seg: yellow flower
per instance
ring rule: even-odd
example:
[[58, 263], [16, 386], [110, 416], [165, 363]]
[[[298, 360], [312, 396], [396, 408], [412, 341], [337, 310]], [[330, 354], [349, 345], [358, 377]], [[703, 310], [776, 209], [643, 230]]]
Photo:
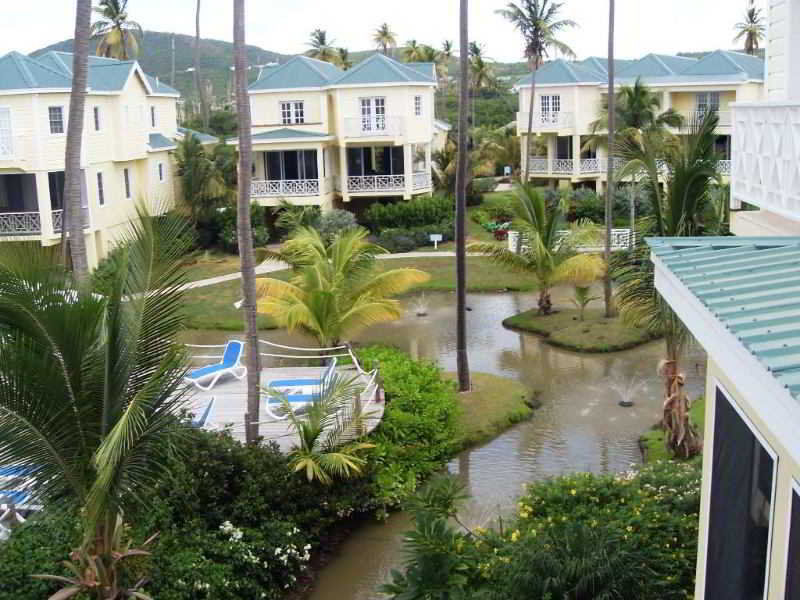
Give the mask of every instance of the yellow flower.
[[520, 532], [519, 530], [515, 530], [512, 534], [511, 537], [511, 541], [514, 542], [518, 541], [518, 540], [520, 536]]
[[575, 496], [577, 492], [577, 490], [573, 488], [572, 490], [571, 488], [571, 492], [570, 490], [571, 495]]

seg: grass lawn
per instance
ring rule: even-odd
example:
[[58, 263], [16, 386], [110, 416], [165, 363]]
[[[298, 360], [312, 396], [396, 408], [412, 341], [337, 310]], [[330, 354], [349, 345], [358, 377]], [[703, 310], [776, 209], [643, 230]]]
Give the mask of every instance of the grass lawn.
[[[458, 395], [461, 410], [459, 416], [459, 426], [463, 447], [467, 447], [490, 440], [512, 425], [527, 419], [533, 414], [535, 403], [535, 393], [518, 381], [494, 375], [473, 372], [471, 375], [473, 391]], [[456, 373], [444, 373], [446, 379], [456, 380]]]
[[[642, 450], [645, 464], [646, 463], [662, 460], [672, 459], [665, 446], [665, 436], [663, 431], [660, 426], [656, 426], [644, 434], [640, 438], [640, 446]], [[704, 429], [705, 403], [704, 398], [700, 398], [694, 401], [690, 409], [690, 419], [702, 436]]]
[[564, 309], [547, 316], [538, 315], [536, 308], [505, 319], [502, 323], [506, 326], [531, 332], [545, 336], [547, 342], [552, 345], [580, 352], [611, 352], [631, 348], [653, 339], [646, 331], [625, 325], [619, 318], [606, 319], [601, 309], [586, 309], [584, 321], [578, 321], [578, 309]]
[[214, 252], [204, 252], [188, 258], [185, 264], [186, 268], [186, 274], [189, 281], [196, 281], [237, 272], [240, 268], [240, 256]]

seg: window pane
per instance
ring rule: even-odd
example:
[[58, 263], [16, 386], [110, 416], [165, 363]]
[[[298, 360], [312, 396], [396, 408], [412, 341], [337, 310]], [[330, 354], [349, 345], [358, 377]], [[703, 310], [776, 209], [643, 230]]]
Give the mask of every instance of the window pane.
[[59, 106], [60, 107], [49, 107], [48, 112], [50, 128], [50, 132], [53, 134], [60, 134], [64, 133], [63, 112], [63, 108]]
[[364, 148], [347, 148], [347, 174], [350, 176], [360, 176], [364, 175], [363, 152]]
[[94, 125], [95, 131], [99, 131], [100, 129], [100, 108], [97, 106], [93, 107]]
[[292, 180], [300, 179], [299, 172], [299, 163], [298, 151], [283, 151], [284, 159], [284, 167], [285, 179]]
[[123, 171], [124, 180], [125, 194], [126, 198], [131, 198], [131, 191], [130, 180], [129, 169], [125, 168]]
[[48, 173], [48, 182], [50, 193], [52, 210], [58, 210], [63, 209], [63, 198], [65, 182], [65, 173], [62, 171]]
[[786, 600], [800, 600], [800, 494], [794, 491], [792, 499], [790, 533], [788, 562], [787, 569]]
[[281, 114], [282, 124], [292, 124], [292, 106], [290, 102], [281, 102], [280, 106]]
[[98, 205], [103, 206], [105, 202], [104, 197], [103, 179], [101, 171], [96, 174], [97, 179], [98, 199]]
[[276, 151], [266, 152], [266, 158], [267, 180], [278, 180], [282, 179], [281, 160], [281, 153]]
[[294, 115], [295, 123], [299, 124], [303, 124], [305, 122], [304, 115], [304, 103], [301, 101], [294, 103]]
[[317, 159], [317, 155], [315, 150], [307, 150], [303, 151], [304, 175], [304, 179], [318, 179]]
[[404, 150], [403, 146], [391, 146], [392, 166], [392, 174], [405, 174]]
[[772, 496], [774, 461], [724, 394], [717, 389], [715, 418], [705, 591], [706, 598], [718, 598], [728, 600], [754, 600], [763, 598], [765, 584]]

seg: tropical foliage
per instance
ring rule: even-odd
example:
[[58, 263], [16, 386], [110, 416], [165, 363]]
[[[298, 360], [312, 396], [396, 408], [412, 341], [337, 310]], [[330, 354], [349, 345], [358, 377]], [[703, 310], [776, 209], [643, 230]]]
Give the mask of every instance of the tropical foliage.
[[334, 40], [328, 38], [326, 30], [316, 29], [311, 34], [309, 43], [310, 49], [306, 54], [311, 57], [325, 62], [336, 63], [338, 54], [334, 46]]
[[100, 0], [99, 5], [93, 8], [94, 12], [98, 14], [98, 20], [92, 24], [92, 36], [98, 38], [97, 55], [123, 60], [135, 59], [139, 50], [139, 40], [142, 36], [142, 29], [140, 24], [128, 18], [127, 4], [129, 0]]
[[744, 40], [744, 47], [746, 54], [755, 55], [766, 34], [766, 28], [761, 13], [761, 9], [755, 7], [751, 1], [750, 6], [747, 10], [743, 21], [736, 23], [735, 28], [737, 33], [733, 41], [738, 42]]
[[182, 207], [194, 223], [208, 220], [216, 209], [222, 205], [228, 190], [223, 172], [218, 166], [213, 157], [208, 155], [203, 145], [196, 135], [186, 135], [178, 144], [175, 154], [177, 173], [181, 180], [181, 199]]
[[605, 262], [601, 256], [593, 254], [578, 254], [566, 260], [560, 269], [562, 281], [568, 282], [573, 285], [574, 294], [572, 301], [579, 311], [579, 320], [583, 321], [587, 304], [601, 297], [591, 295], [591, 285], [605, 276], [607, 270]]
[[393, 32], [388, 24], [384, 22], [384, 23], [380, 25], [373, 35], [373, 40], [383, 54], [388, 55], [389, 51], [397, 47], [396, 34]]
[[414, 269], [395, 269], [381, 270], [376, 263], [376, 256], [386, 251], [367, 241], [367, 232], [360, 228], [343, 231], [328, 242], [315, 230], [301, 227], [281, 249], [268, 255], [270, 259], [287, 262], [294, 273], [289, 281], [268, 278], [260, 280], [258, 310], [275, 318], [280, 325], [290, 330], [301, 329], [311, 334], [325, 347], [335, 345], [365, 326], [402, 317], [402, 306], [393, 297], [428, 279], [427, 273]]

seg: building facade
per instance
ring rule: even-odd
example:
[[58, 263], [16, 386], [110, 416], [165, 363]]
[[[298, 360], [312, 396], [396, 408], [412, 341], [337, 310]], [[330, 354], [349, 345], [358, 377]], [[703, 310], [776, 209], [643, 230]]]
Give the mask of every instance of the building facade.
[[[90, 266], [95, 266], [127, 231], [130, 220], [136, 217], [137, 202], [145, 202], [151, 213], [158, 214], [173, 204], [175, 193], [174, 164], [170, 157], [177, 131], [176, 106], [179, 95], [176, 90], [145, 74], [136, 62], [90, 57], [81, 160], [86, 243]], [[62, 229], [65, 147], [71, 88], [72, 54], [51, 51], [36, 58], [13, 52], [0, 58], [0, 240], [35, 241], [48, 245], [59, 243]]]
[[328, 210], [335, 205], [347, 207], [381, 198], [409, 198], [432, 191], [431, 156], [438, 129], [434, 117], [434, 95], [436, 84], [434, 65], [429, 63], [401, 63], [381, 54], [374, 54], [346, 72], [331, 64], [300, 55], [279, 66], [265, 69], [249, 89], [252, 117], [253, 167], [252, 200], [271, 207], [286, 199], [295, 204], [316, 205]]
[[[519, 94], [519, 111], [517, 115], [517, 132], [521, 136], [522, 164], [530, 163], [530, 178], [539, 183], [553, 182], [565, 185], [585, 185], [601, 191], [605, 186], [608, 153], [602, 145], [594, 149], [587, 143], [593, 132], [592, 124], [599, 119], [608, 94], [608, 59], [592, 57], [578, 62], [558, 60], [547, 63], [536, 72], [534, 116], [531, 132], [528, 127], [531, 96], [531, 75], [526, 76], [516, 84]], [[761, 59], [736, 52], [716, 51], [700, 59], [677, 56], [649, 54], [637, 60], [619, 60], [615, 62], [615, 81], [617, 87], [633, 84], [638, 79], [660, 97], [662, 111], [672, 108], [683, 116], [686, 123], [690, 124], [710, 110], [719, 115], [717, 150], [722, 158], [718, 169], [725, 177], [730, 173], [732, 122], [731, 105], [735, 102], [760, 100], [763, 92], [765, 63]], [[525, 156], [526, 139], [529, 134], [534, 136], [532, 156]], [[673, 133], [688, 133], [686, 128]]]

